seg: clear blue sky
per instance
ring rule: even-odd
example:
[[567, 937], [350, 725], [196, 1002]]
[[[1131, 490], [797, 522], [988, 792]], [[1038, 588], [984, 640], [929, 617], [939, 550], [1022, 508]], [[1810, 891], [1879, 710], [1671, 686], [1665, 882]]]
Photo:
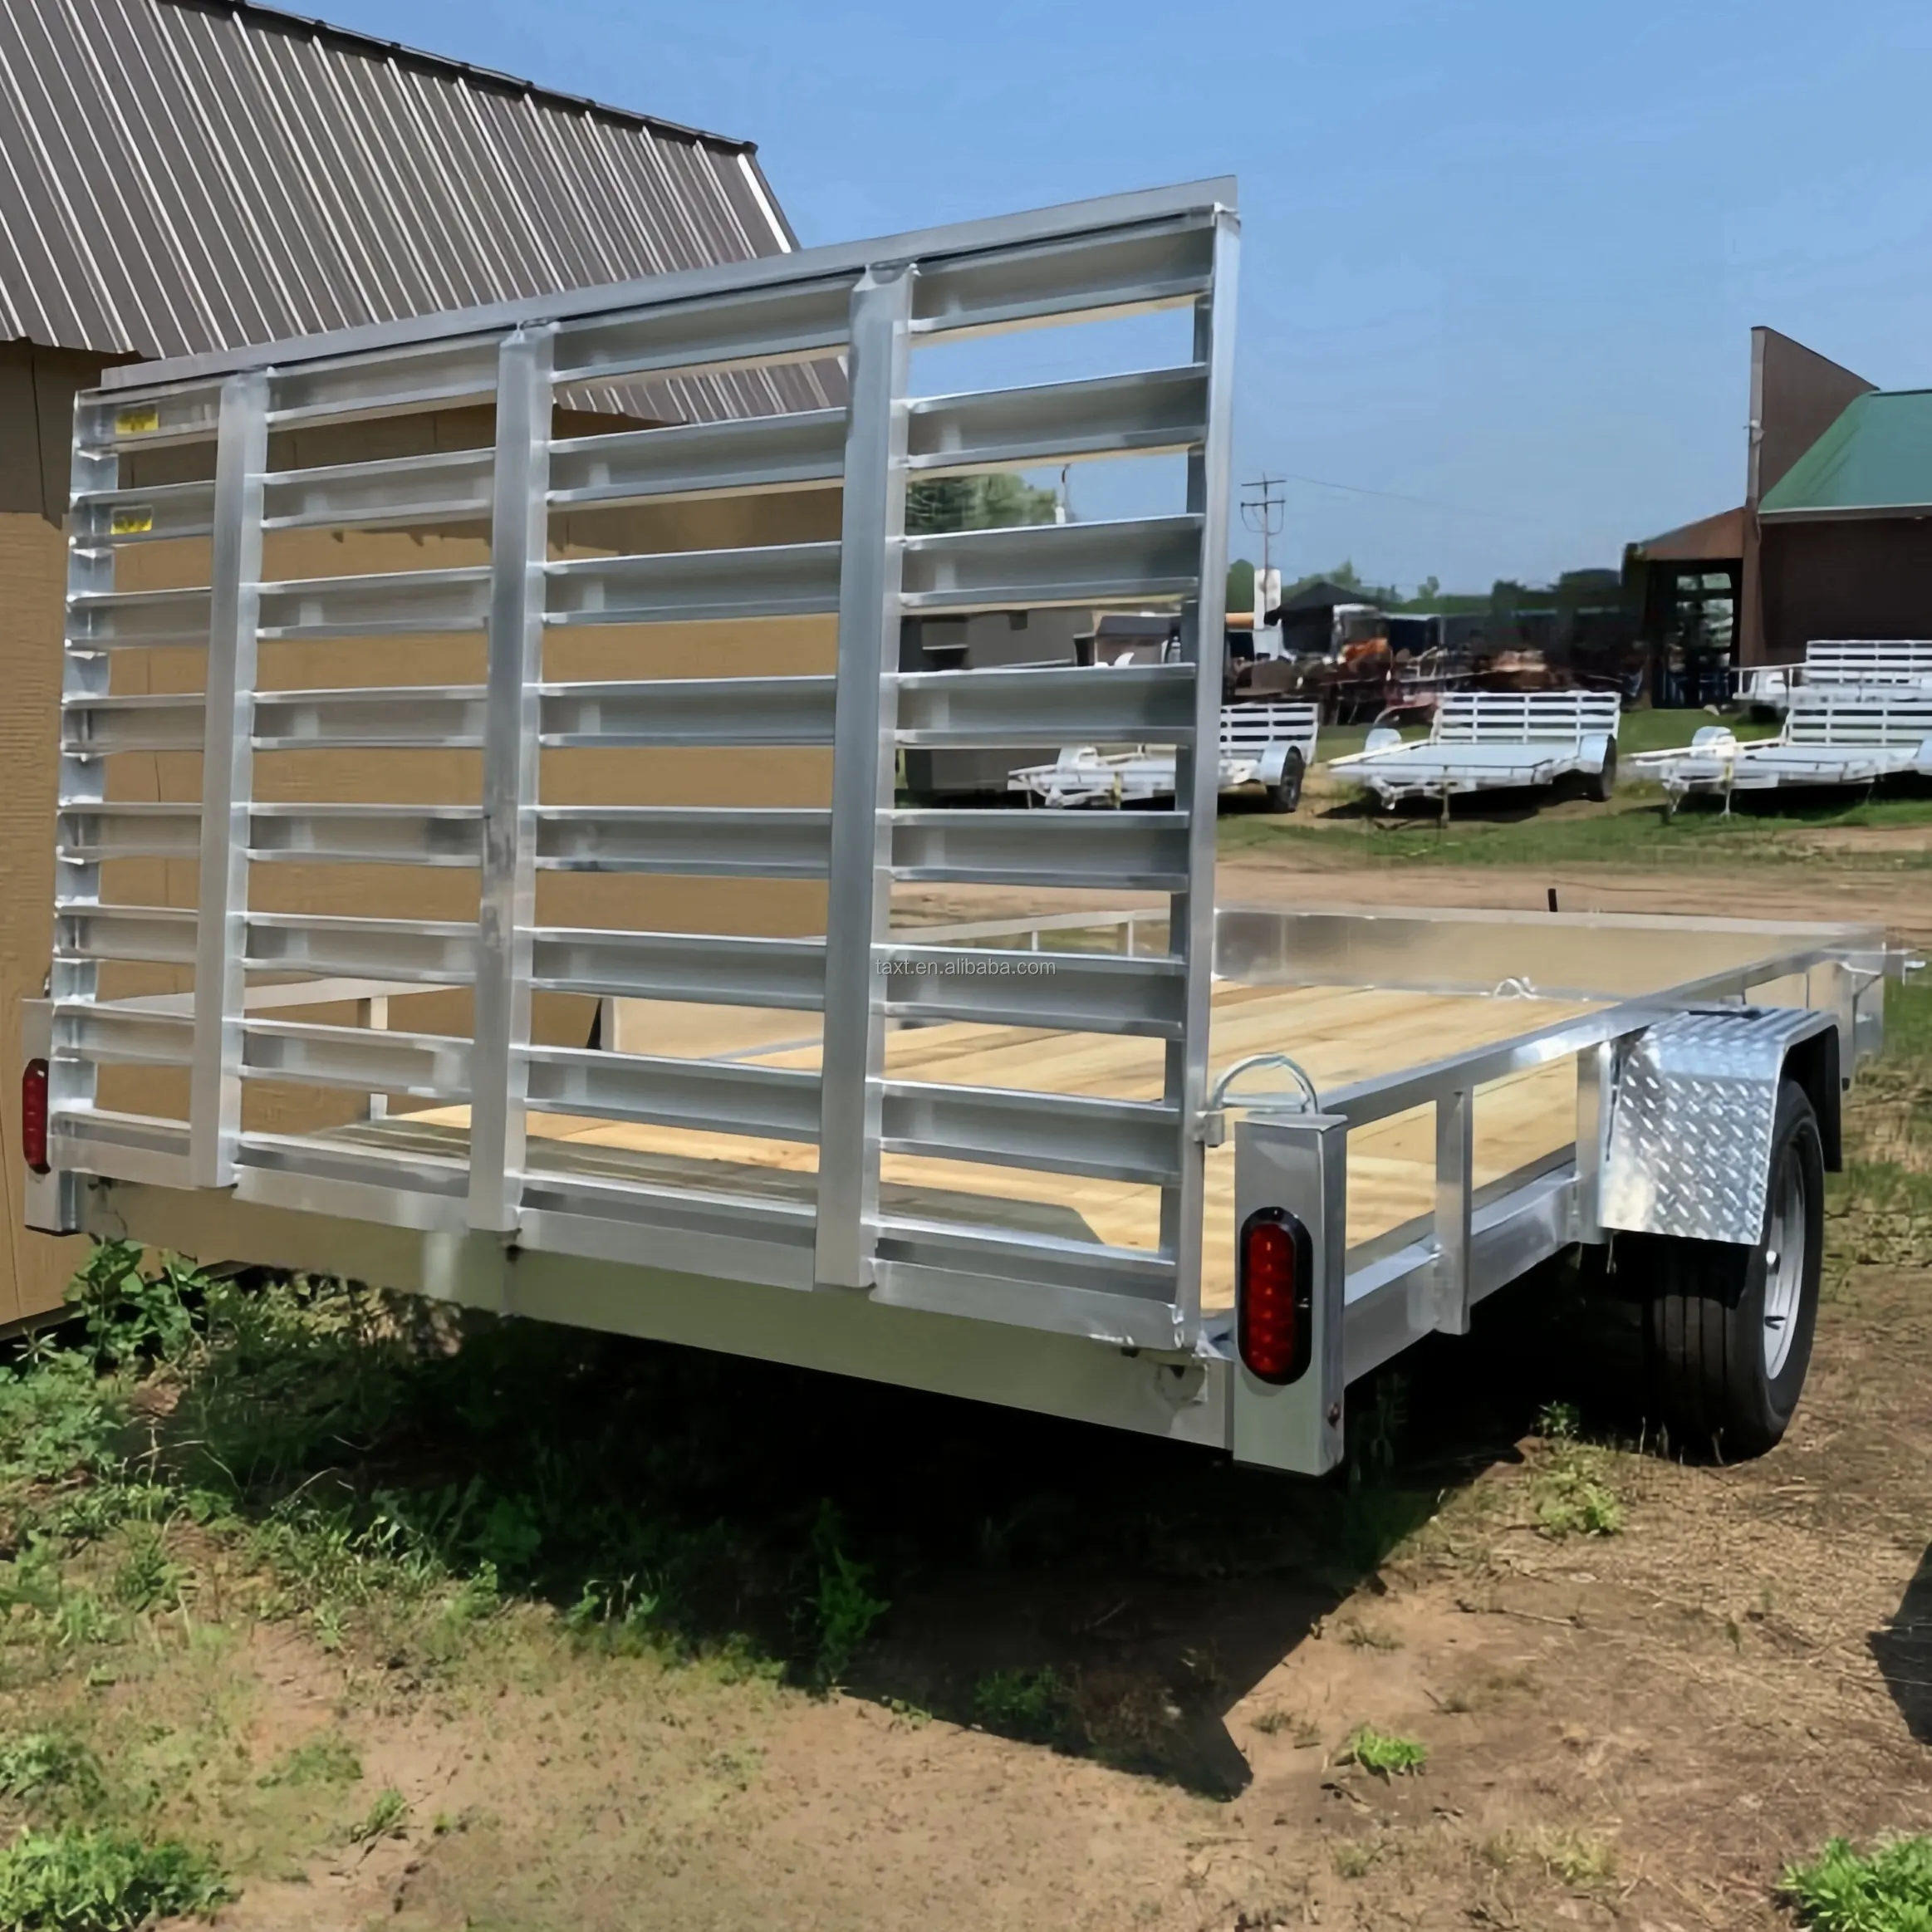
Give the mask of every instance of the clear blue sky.
[[1750, 325], [1767, 321], [1886, 386], [1932, 385], [1932, 10], [1919, 0], [1331, 0], [1267, 4], [1017, 0], [887, 6], [868, 0], [306, 0], [344, 24], [759, 142], [762, 161], [805, 243], [827, 242], [1224, 172], [1238, 174], [1243, 224], [1237, 473], [1292, 473], [1283, 561], [1292, 573], [1351, 558], [1367, 577], [1464, 588], [1618, 561], [1624, 542], [1733, 504], [1743, 497]]

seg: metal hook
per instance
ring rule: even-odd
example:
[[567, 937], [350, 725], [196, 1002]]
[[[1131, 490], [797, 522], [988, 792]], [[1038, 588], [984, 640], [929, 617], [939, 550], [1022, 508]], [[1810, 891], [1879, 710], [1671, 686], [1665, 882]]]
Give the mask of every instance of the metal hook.
[[1297, 1111], [1319, 1112], [1321, 1101], [1314, 1082], [1306, 1071], [1291, 1057], [1281, 1052], [1266, 1052], [1246, 1057], [1228, 1069], [1215, 1083], [1209, 1097], [1209, 1109], [1217, 1111], [1228, 1105], [1229, 1091], [1235, 1081], [1246, 1072], [1264, 1067], [1278, 1067], [1288, 1072], [1298, 1084], [1299, 1094], [1291, 1095], [1277, 1091], [1256, 1094], [1233, 1104], [1251, 1110], [1257, 1106], [1293, 1098], [1302, 1102]]

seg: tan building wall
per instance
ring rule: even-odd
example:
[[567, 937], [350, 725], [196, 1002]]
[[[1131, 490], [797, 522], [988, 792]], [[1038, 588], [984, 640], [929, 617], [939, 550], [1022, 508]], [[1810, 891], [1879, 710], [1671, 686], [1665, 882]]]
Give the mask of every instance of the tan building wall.
[[[12, 781], [0, 805], [6, 897], [0, 917], [0, 1037], [8, 1043], [8, 1081], [0, 1094], [0, 1145], [7, 1233], [0, 1277], [0, 1324], [54, 1304], [85, 1246], [32, 1233], [22, 1225], [19, 1124], [11, 1070], [17, 1065], [21, 1000], [40, 993], [50, 954], [65, 547], [61, 532], [73, 390], [96, 380], [98, 360], [0, 346], [0, 654], [7, 692], [0, 715]], [[542, 796], [555, 803], [823, 805], [830, 797], [829, 751], [645, 753], [552, 750], [542, 760]], [[836, 664], [836, 622], [829, 618], [779, 622], [632, 626], [553, 633], [546, 640], [545, 676], [567, 679], [826, 672]], [[543, 924], [792, 935], [823, 931], [824, 889], [812, 883], [551, 874], [540, 879], [537, 916]], [[836, 491], [611, 512], [558, 520], [552, 536], [559, 555], [711, 548], [837, 537]], [[257, 754], [254, 789], [262, 799], [416, 803], [475, 802], [480, 791], [480, 754], [457, 748], [443, 752], [293, 752]], [[454, 919], [475, 918], [477, 877], [470, 870], [277, 864], [253, 869], [250, 900], [256, 910]], [[477, 636], [263, 644], [259, 673], [262, 688], [310, 689], [481, 682], [484, 648]], [[293, 578], [456, 566], [487, 560], [487, 542], [473, 532], [272, 532], [265, 546], [264, 576]], [[487, 444], [489, 413], [472, 409], [294, 434], [271, 450], [277, 468]], [[353, 1117], [355, 1097], [252, 1082], [243, 1120], [252, 1130], [302, 1131]], [[194, 800], [200, 790], [199, 754], [124, 754], [107, 761], [110, 798]], [[122, 903], [193, 905], [197, 885], [194, 863], [125, 861], [104, 868], [103, 899]], [[207, 581], [206, 541], [125, 549], [117, 581], [126, 589]], [[101, 1105], [184, 1116], [186, 1076], [171, 1070], [106, 1069]], [[119, 653], [113, 667], [115, 692], [201, 689], [201, 652]], [[469, 996], [447, 991], [398, 1001], [391, 1024], [423, 1032], [468, 1032]], [[581, 1045], [592, 1022], [591, 1000], [540, 995], [533, 1022], [539, 1040]], [[177, 989], [186, 981], [176, 968], [104, 967], [103, 997]], [[191, 449], [130, 465], [130, 482], [162, 482], [210, 456]], [[613, 419], [560, 414], [560, 434], [621, 427]], [[348, 1020], [348, 1012], [306, 1008], [304, 1017]]]
[[0, 1324], [55, 1303], [86, 1246], [27, 1232], [22, 1219], [23, 1177], [17, 1095], [20, 1001], [40, 992], [51, 952], [53, 895], [52, 817], [66, 558], [61, 522], [66, 503], [73, 392], [99, 380], [101, 360], [13, 344], [0, 346], [0, 754], [8, 781], [0, 791], [0, 1038], [7, 1042], [0, 1091], [0, 1199], [4, 1200], [7, 1235], [0, 1255]]

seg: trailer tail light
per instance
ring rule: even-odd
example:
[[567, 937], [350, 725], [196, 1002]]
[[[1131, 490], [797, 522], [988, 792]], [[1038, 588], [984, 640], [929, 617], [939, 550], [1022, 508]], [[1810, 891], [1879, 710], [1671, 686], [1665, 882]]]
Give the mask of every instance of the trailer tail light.
[[1264, 1207], [1249, 1216], [1242, 1227], [1239, 1244], [1237, 1299], [1237, 1342], [1241, 1361], [1258, 1380], [1274, 1385], [1291, 1384], [1307, 1371], [1312, 1355], [1312, 1243], [1304, 1223], [1284, 1209]]
[[49, 1067], [46, 1058], [33, 1058], [27, 1062], [22, 1076], [22, 1146], [26, 1165], [36, 1176], [48, 1174]]

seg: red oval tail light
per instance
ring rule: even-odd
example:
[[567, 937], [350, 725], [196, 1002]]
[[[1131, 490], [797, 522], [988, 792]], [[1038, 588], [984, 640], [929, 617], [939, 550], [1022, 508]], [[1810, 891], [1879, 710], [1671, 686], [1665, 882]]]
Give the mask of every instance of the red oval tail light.
[[27, 1061], [22, 1076], [22, 1135], [24, 1160], [31, 1172], [42, 1176], [50, 1171], [48, 1154], [49, 1099], [49, 1065], [44, 1057]]
[[1312, 1356], [1312, 1245], [1307, 1228], [1298, 1219], [1283, 1209], [1264, 1207], [1249, 1216], [1241, 1228], [1238, 1259], [1237, 1341], [1240, 1361], [1258, 1380], [1277, 1385], [1292, 1383], [1307, 1370]]

